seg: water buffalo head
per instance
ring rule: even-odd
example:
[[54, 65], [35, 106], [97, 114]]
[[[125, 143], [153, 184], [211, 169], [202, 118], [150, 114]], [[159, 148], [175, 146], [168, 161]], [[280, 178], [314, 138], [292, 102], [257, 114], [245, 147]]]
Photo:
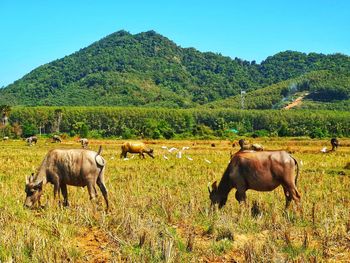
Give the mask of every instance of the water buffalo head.
[[220, 194], [218, 190], [217, 184], [216, 180], [212, 185], [212, 189], [211, 191], [208, 185], [209, 196], [211, 201], [211, 205], [219, 204], [219, 208], [221, 208], [225, 205], [227, 200], [227, 196]]
[[243, 148], [245, 144], [247, 144], [245, 140], [244, 139], [240, 139], [238, 143], [239, 143], [240, 147]]
[[40, 205], [40, 198], [42, 194], [43, 182], [38, 183], [40, 184], [35, 184], [34, 181], [34, 174], [33, 174], [29, 177], [30, 178], [26, 177], [26, 183], [25, 187], [26, 197], [24, 204], [24, 206], [29, 208], [34, 206], [38, 201]]

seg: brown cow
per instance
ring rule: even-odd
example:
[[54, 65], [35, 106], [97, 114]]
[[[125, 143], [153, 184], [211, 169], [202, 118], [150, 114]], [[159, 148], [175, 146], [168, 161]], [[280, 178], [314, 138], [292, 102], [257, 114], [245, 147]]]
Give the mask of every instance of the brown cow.
[[43, 185], [49, 182], [54, 185], [54, 198], [59, 197], [59, 189], [60, 189], [64, 198], [64, 205], [69, 206], [68, 202], [67, 185], [86, 187], [87, 186], [91, 201], [97, 196], [96, 187], [96, 183], [99, 187], [104, 197], [108, 210], [108, 204], [107, 191], [104, 182], [105, 161], [100, 154], [102, 150], [101, 146], [98, 152], [80, 149], [58, 149], [50, 150], [44, 159], [35, 176], [33, 173], [28, 180], [26, 177], [26, 185], [25, 189], [26, 195], [26, 199], [24, 205], [27, 207], [31, 207], [38, 202], [40, 206], [40, 199], [43, 189]]
[[128, 152], [131, 153], [139, 153], [140, 157], [145, 158], [144, 153], [146, 153], [153, 158], [154, 158], [153, 151], [154, 150], [150, 148], [145, 145], [144, 143], [140, 142], [124, 142], [121, 147], [122, 151], [120, 157], [121, 158], [126, 158]]
[[[292, 199], [296, 201], [300, 201], [300, 195], [296, 187], [299, 170], [298, 162], [291, 155], [284, 151], [265, 151], [261, 152], [245, 151], [240, 151], [234, 155], [222, 177], [218, 187], [216, 181], [212, 185], [212, 190], [208, 187], [210, 198], [212, 205], [218, 203], [220, 208], [224, 206], [227, 200], [228, 195], [232, 188], [236, 188], [237, 190], [235, 196], [238, 202], [246, 201], [246, 190], [251, 189], [258, 191], [271, 191], [280, 185], [283, 187], [286, 199], [286, 208], [288, 207]], [[296, 176], [294, 171], [296, 167]]]

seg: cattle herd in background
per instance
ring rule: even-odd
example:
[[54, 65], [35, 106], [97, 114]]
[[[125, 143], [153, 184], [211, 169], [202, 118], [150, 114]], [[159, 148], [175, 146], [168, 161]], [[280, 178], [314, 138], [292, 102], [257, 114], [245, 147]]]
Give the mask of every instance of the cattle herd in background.
[[[300, 195], [297, 189], [297, 181], [299, 173], [299, 165], [296, 159], [289, 153], [285, 151], [265, 151], [262, 145], [254, 143], [250, 144], [246, 140], [242, 139], [237, 142], [240, 148], [236, 153], [231, 152], [231, 159], [219, 183], [215, 181], [211, 186], [211, 190], [208, 184], [209, 196], [212, 206], [218, 204], [219, 208], [223, 207], [226, 203], [229, 192], [234, 188], [236, 189], [235, 197], [239, 203], [246, 200], [246, 191], [250, 189], [258, 191], [272, 191], [280, 185], [282, 185], [286, 200], [286, 209], [292, 200], [299, 202]], [[43, 161], [36, 174], [33, 173], [30, 177], [26, 177], [26, 197], [24, 205], [27, 207], [33, 207], [37, 202], [41, 207], [40, 200], [43, 191], [43, 187], [46, 183], [50, 183], [54, 185], [54, 197], [59, 199], [60, 190], [64, 199], [63, 205], [68, 206], [68, 200], [67, 185], [78, 186], [83, 187], [87, 186], [89, 195], [92, 201], [97, 196], [96, 185], [100, 188], [106, 203], [107, 211], [109, 206], [107, 192], [104, 182], [105, 161], [101, 155], [102, 148], [101, 145], [98, 152], [88, 150], [89, 140], [81, 137], [78, 141], [83, 149], [55, 149], [48, 152]], [[131, 142], [129, 141], [122, 144], [120, 158], [128, 159], [126, 153], [139, 154], [141, 158], [145, 158], [145, 153], [154, 159], [154, 150], [142, 142]], [[25, 142], [30, 146], [37, 144], [38, 140], [37, 136], [32, 136], [25, 138]], [[331, 151], [336, 151], [340, 144], [337, 138], [332, 138], [330, 142], [332, 147]], [[55, 134], [51, 139], [51, 143], [62, 143], [62, 138]], [[7, 137], [3, 137], [3, 142], [10, 139]], [[320, 151], [327, 152], [326, 146]], [[213, 142], [210, 146], [214, 147], [216, 146]], [[232, 144], [233, 148], [236, 144]]]

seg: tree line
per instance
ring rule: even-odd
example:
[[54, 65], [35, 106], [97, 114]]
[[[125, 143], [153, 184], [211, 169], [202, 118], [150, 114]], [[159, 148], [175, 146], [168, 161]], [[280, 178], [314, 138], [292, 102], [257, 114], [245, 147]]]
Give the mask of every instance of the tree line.
[[250, 110], [224, 109], [176, 109], [154, 108], [116, 107], [15, 107], [7, 112], [8, 118], [6, 125], [1, 124], [0, 128], [3, 136], [9, 136], [14, 138], [30, 136], [36, 134], [42, 134], [46, 135], [59, 134], [67, 136], [77, 136], [95, 138], [122, 138], [126, 139], [135, 138], [167, 139], [196, 138], [231, 138], [237, 136], [308, 136], [313, 137], [350, 136], [350, 112], [321, 111], [301, 110], [296, 111], [274, 110]]

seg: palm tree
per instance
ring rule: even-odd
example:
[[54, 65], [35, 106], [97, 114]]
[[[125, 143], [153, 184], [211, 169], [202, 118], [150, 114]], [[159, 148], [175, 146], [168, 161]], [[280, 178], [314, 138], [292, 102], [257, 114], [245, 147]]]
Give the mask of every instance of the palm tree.
[[55, 111], [54, 111], [56, 119], [54, 128], [54, 132], [60, 133], [59, 132], [60, 124], [62, 119], [63, 113], [62, 109], [55, 109]]

